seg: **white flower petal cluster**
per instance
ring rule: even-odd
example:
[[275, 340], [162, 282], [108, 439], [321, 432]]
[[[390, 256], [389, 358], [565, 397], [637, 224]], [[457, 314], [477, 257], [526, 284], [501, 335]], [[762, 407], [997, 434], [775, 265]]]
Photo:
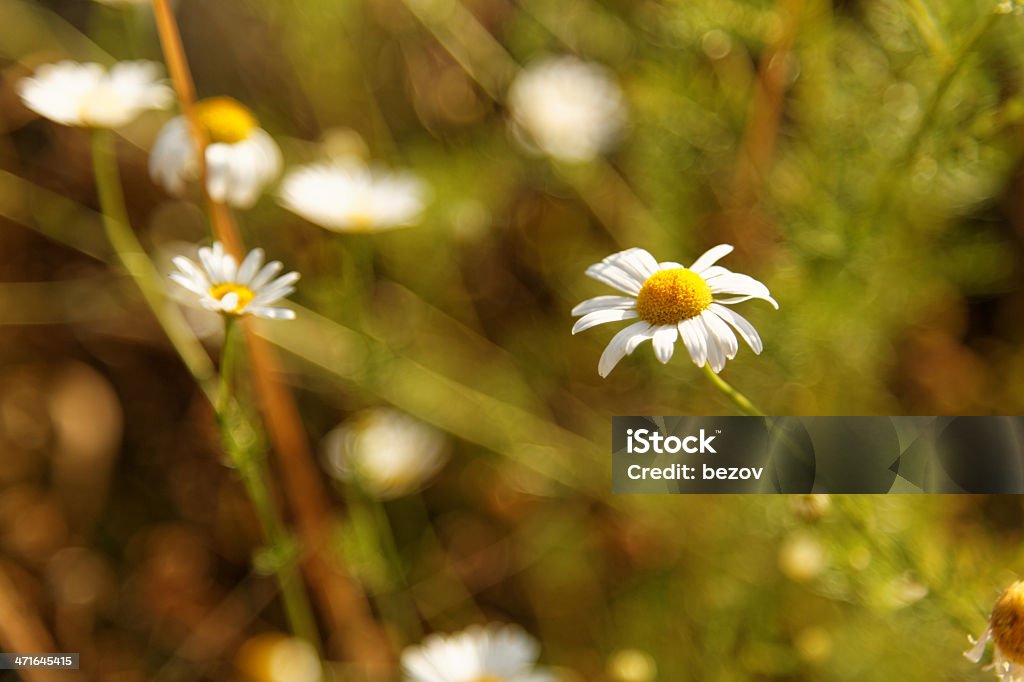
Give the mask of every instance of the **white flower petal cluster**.
[[[281, 150], [268, 132], [259, 127], [255, 117], [239, 103], [226, 96], [200, 101], [196, 106], [200, 123], [208, 138], [205, 152], [207, 191], [212, 200], [240, 208], [248, 208], [255, 204], [260, 195], [280, 174], [282, 166]], [[185, 116], [177, 116], [166, 123], [158, 135], [150, 155], [150, 174], [154, 181], [172, 194], [182, 195], [188, 182], [198, 179], [199, 169], [190, 127]]]
[[688, 268], [676, 262], [659, 262], [644, 249], [634, 248], [613, 254], [586, 270], [587, 275], [626, 294], [599, 296], [582, 302], [572, 310], [572, 316], [581, 316], [572, 329], [574, 334], [607, 322], [640, 319], [618, 332], [609, 343], [599, 361], [598, 373], [605, 378], [624, 356], [632, 353], [643, 341], [651, 340], [657, 360], [666, 364], [673, 355], [676, 341], [681, 339], [693, 361], [699, 368], [707, 364], [717, 374], [738, 352], [737, 334], [759, 355], [764, 345], [754, 326], [729, 306], [755, 298], [767, 301], [777, 309], [778, 305], [764, 284], [746, 275], [733, 272], [715, 263], [734, 249], [724, 244], [709, 249]]
[[357, 480], [367, 491], [381, 499], [389, 499], [418, 490], [445, 465], [449, 455], [448, 442], [442, 432], [400, 411], [388, 408], [378, 408], [361, 413], [332, 430], [324, 439], [322, 447], [324, 462], [328, 473], [342, 480]]
[[200, 248], [198, 252], [198, 264], [185, 256], [178, 256], [172, 261], [179, 270], [169, 275], [172, 280], [194, 294], [199, 305], [208, 310], [230, 315], [251, 315], [271, 319], [294, 319], [295, 314], [293, 310], [272, 305], [293, 292], [300, 275], [294, 271], [277, 277], [283, 266], [278, 260], [263, 265], [264, 253], [262, 249], [252, 249], [239, 266], [233, 256], [225, 252], [223, 245], [216, 241], [211, 247]]
[[607, 151], [618, 138], [627, 120], [627, 111], [622, 93], [609, 71], [602, 66], [569, 56], [546, 58], [528, 66], [515, 79], [509, 91], [508, 102], [512, 115], [513, 131], [526, 146], [560, 160], [571, 162], [588, 161]]
[[449, 635], [434, 634], [426, 638], [420, 645], [407, 648], [402, 654], [402, 666], [406, 682], [554, 682], [554, 676], [549, 672], [535, 668], [539, 650], [536, 641], [517, 626], [491, 624], [487, 626], [473, 626], [460, 633]]
[[337, 232], [375, 232], [407, 226], [418, 222], [426, 201], [426, 188], [423, 182], [408, 172], [393, 172], [367, 166], [352, 160], [339, 160], [301, 166], [290, 172], [283, 181], [279, 193], [279, 202], [287, 209], [318, 225]]
[[117, 62], [108, 69], [101, 64], [63, 61], [40, 66], [32, 76], [24, 78], [17, 83], [17, 90], [26, 106], [42, 116], [62, 125], [98, 128], [117, 128], [129, 123], [145, 110], [166, 108], [173, 101], [173, 91], [163, 82], [159, 65], [148, 61], [129, 61]]

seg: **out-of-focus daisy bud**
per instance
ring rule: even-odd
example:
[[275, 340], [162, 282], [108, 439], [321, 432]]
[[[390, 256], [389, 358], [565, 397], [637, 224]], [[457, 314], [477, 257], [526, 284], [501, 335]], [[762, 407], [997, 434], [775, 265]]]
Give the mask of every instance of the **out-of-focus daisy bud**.
[[508, 96], [514, 134], [530, 151], [537, 151], [563, 161], [574, 162], [589, 161], [610, 148], [619, 136], [627, 118], [622, 92], [605, 67], [569, 56], [547, 58], [530, 65], [520, 73], [511, 86]]
[[330, 475], [341, 480], [354, 480], [368, 492], [382, 499], [387, 499], [410, 493], [420, 488], [444, 465], [448, 457], [448, 443], [443, 433], [397, 410], [382, 408], [363, 412], [332, 430], [324, 439], [322, 448], [325, 467]]

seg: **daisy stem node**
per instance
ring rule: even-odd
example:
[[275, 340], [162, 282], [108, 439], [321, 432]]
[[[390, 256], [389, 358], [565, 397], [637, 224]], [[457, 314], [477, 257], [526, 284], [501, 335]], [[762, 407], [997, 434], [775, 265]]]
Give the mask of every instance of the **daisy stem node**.
[[709, 365], [705, 364], [702, 369], [713, 385], [734, 403], [742, 413], [752, 416], [765, 417], [765, 413], [758, 408], [745, 396], [730, 385], [711, 369]]
[[162, 280], [129, 224], [116, 158], [113, 134], [108, 130], [95, 128], [92, 132], [92, 160], [104, 227], [108, 240], [127, 273], [132, 277], [149, 307], [189, 371], [212, 404], [216, 394], [214, 387], [215, 371], [212, 363], [179, 311], [167, 301], [163, 292]]
[[382, 613], [411, 639], [421, 639], [423, 634], [416, 605], [409, 596], [410, 585], [402, 561], [391, 523], [386, 510], [378, 497], [361, 489], [357, 483], [347, 484], [345, 497], [348, 507], [350, 525], [364, 547], [372, 548], [375, 553], [379, 552], [382, 562], [383, 581], [377, 595], [377, 601]]
[[[244, 410], [233, 398], [232, 389], [237, 350], [236, 333], [238, 322], [232, 316], [225, 316], [225, 330], [220, 372], [219, 391], [216, 403], [217, 417], [226, 453], [231, 463], [236, 469], [255, 511], [267, 543], [269, 553], [275, 556], [290, 556], [289, 550], [294, 544], [277, 510], [268, 480], [268, 472], [260, 438]], [[319, 652], [322, 648], [311, 606], [296, 560], [270, 562], [270, 567], [278, 583], [284, 608], [292, 634], [312, 644]]]

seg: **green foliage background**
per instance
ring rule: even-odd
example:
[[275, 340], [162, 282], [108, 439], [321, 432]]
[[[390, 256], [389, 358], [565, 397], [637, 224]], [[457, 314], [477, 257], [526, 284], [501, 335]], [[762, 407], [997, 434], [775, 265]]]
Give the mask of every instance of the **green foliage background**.
[[[992, 600], [1020, 571], [1024, 507], [1017, 498], [837, 498], [818, 519], [789, 498], [610, 498], [607, 465], [610, 415], [727, 413], [732, 409], [681, 353], [666, 367], [644, 346], [602, 381], [595, 364], [612, 331], [601, 327], [570, 338], [572, 305], [605, 289], [582, 275], [586, 266], [623, 247], [642, 246], [662, 260], [691, 261], [709, 245], [735, 243], [728, 266], [766, 282], [782, 310], [751, 301], [742, 308], [766, 341], [763, 356], [744, 348], [722, 375], [770, 414], [1020, 414], [1024, 409], [1024, 176], [1021, 171], [1024, 112], [1024, 17], [998, 14], [994, 1], [485, 0], [180, 0], [177, 11], [200, 95], [230, 94], [253, 108], [294, 165], [342, 150], [414, 170], [431, 185], [432, 202], [420, 226], [379, 235], [336, 235], [306, 223], [267, 199], [238, 217], [246, 239], [302, 273], [299, 321], [264, 327], [281, 348], [313, 442], [359, 408], [389, 403], [452, 435], [453, 461], [424, 494], [386, 504], [398, 558], [385, 562], [382, 547], [356, 539], [339, 510], [340, 543], [399, 646], [417, 641], [419, 627], [453, 631], [485, 618], [519, 622], [541, 640], [544, 660], [573, 680], [608, 680], [607, 657], [618, 648], [642, 648], [657, 660], [660, 680], [959, 680], [991, 677], [960, 657], [968, 632], [980, 635]], [[201, 614], [265, 579], [246, 572], [255, 533], [234, 478], [217, 460], [217, 440], [200, 399], [130, 285], [115, 269], [99, 225], [85, 134], [38, 120], [19, 104], [13, 85], [37, 64], [62, 59], [161, 58], [148, 8], [121, 10], [79, 0], [0, 0], [0, 416], [0, 541], [4, 562], [62, 640], [92, 651], [95, 679], [231, 679], [232, 639], [204, 657], [181, 652], [193, 618], [144, 598], [148, 590], [175, 590]], [[630, 103], [630, 129], [608, 159], [573, 167], [524, 154], [509, 134], [503, 93], [520, 66], [549, 53], [573, 53], [614, 70]], [[125, 420], [119, 455], [85, 493], [54, 480], [55, 410], [48, 396], [72, 362], [88, 365], [115, 392]], [[208, 240], [208, 228], [194, 201], [168, 199], [147, 180], [146, 152], [167, 113], [149, 113], [123, 131], [120, 158], [134, 226], [156, 259], [168, 244]], [[111, 592], [72, 624], [48, 575], [60, 550], [82, 546], [103, 570]], [[274, 603], [236, 627], [236, 636], [284, 626]], [[816, 547], [821, 569], [805, 577], [785, 562], [793, 547]], [[181, 556], [183, 545], [197, 556], [168, 584], [151, 562]], [[73, 514], [82, 495], [92, 498], [92, 518]], [[361, 679], [342, 661], [338, 679]], [[26, 523], [43, 537], [25, 544]]]

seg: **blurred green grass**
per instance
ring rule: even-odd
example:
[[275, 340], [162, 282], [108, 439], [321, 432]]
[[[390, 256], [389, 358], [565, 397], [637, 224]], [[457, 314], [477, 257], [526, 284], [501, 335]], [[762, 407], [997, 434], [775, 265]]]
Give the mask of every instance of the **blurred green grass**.
[[[1022, 506], [1016, 498], [838, 499], [821, 521], [802, 521], [787, 498], [610, 499], [607, 489], [608, 416], [615, 414], [714, 414], [731, 410], [681, 354], [664, 368], [642, 347], [602, 381], [595, 365], [612, 332], [598, 328], [572, 339], [570, 308], [604, 289], [582, 275], [587, 265], [622, 247], [643, 246], [662, 260], [687, 262], [713, 243], [736, 243], [734, 267], [767, 283], [782, 310], [751, 304], [745, 311], [766, 341], [762, 357], [743, 349], [722, 375], [773, 414], [1020, 414], [1024, 405], [1021, 147], [1024, 18], [992, 15], [995, 2], [797, 1], [772, 2], [419, 0], [179, 2], [182, 31], [201, 95], [231, 94], [253, 108], [293, 164], [319, 157], [325, 141], [419, 173], [431, 185], [431, 207], [418, 227], [374, 236], [333, 235], [282, 210], [269, 198], [239, 217], [245, 238], [304, 274], [296, 300], [304, 309], [298, 323], [265, 328], [282, 349], [314, 441], [344, 417], [371, 404], [390, 403], [448, 432], [456, 442], [454, 460], [422, 498], [387, 504], [413, 602], [430, 627], [458, 629], [482, 613], [522, 623], [542, 641], [545, 660], [598, 680], [612, 651], [634, 646], [656, 657], [662, 680], [804, 680], [983, 679], [988, 676], [961, 658], [968, 631], [979, 635], [991, 601], [1020, 566]], [[120, 11], [92, 3], [0, 0], [0, 217], [0, 323], [0, 410], [2, 546], [20, 582], [65, 633], [68, 616], [48, 590], [47, 567], [62, 546], [85, 545], [112, 574], [118, 598], [86, 609], [96, 621], [73, 636], [100, 653], [124, 646], [130, 662], [97, 668], [99, 679], [150, 679], [154, 665], [170, 665], [180, 679], [229, 679], [220, 656], [188, 658], [179, 649], [189, 618], [139, 597], [169, 584], [149, 560], [170, 550], [141, 548], [163, 523], [181, 525], [201, 559], [180, 569], [198, 613], [253, 582], [246, 569], [252, 529], [190, 384], [129, 288], [110, 282], [84, 135], [34, 119], [17, 101], [13, 83], [42, 61], [160, 56], [147, 9]], [[503, 94], [518, 65], [563, 51], [600, 61], [617, 73], [630, 105], [629, 133], [606, 160], [574, 168], [523, 154], [509, 134]], [[47, 388], [69, 361], [86, 362], [114, 387], [125, 415], [123, 448], [100, 495], [106, 507], [94, 527], [76, 527], [63, 489], [49, 478], [58, 429]], [[154, 254], [170, 242], [208, 239], [202, 215], [151, 186], [145, 156], [164, 115], [150, 114], [125, 130], [120, 154], [134, 225]], [[822, 560], [807, 578], [781, 558], [795, 546]], [[17, 531], [33, 509], [58, 525], [37, 522], [42, 540], [26, 544]], [[111, 299], [67, 306], [69, 291], [90, 292], [109, 287]], [[281, 625], [274, 611], [234, 627], [243, 632]], [[52, 436], [26, 441], [25, 422]], [[398, 642], [415, 640], [395, 623]], [[370, 587], [384, 601], [393, 587]]]

